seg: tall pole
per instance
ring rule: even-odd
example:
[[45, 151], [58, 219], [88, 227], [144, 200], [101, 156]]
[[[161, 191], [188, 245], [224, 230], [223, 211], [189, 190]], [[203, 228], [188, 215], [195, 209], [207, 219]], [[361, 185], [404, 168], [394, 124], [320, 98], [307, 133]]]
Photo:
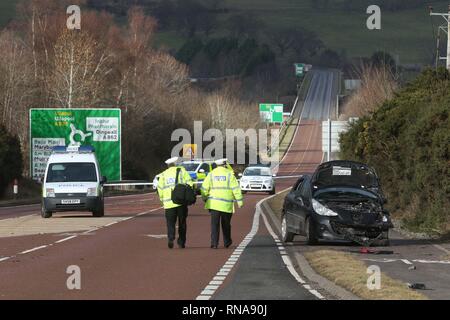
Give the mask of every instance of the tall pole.
[[[444, 58], [446, 61], [446, 67], [450, 72], [450, 5], [449, 5], [447, 13], [434, 13], [432, 7], [430, 7], [430, 15], [433, 16], [440, 16], [445, 19], [447, 23], [447, 27], [439, 27], [442, 28], [444, 32], [445, 31], [447, 32], [447, 36], [448, 40], [447, 45], [447, 54], [446, 58]], [[439, 47], [439, 43], [438, 41], [438, 45]]]
[[332, 137], [332, 122], [330, 118], [328, 120], [328, 149], [327, 160], [328, 162], [331, 161], [331, 153], [332, 147], [331, 149]]
[[449, 6], [449, 10], [447, 18], [448, 28], [447, 37], [448, 35], [447, 50], [447, 57], [446, 64], [447, 70], [449, 70], [450, 72], [450, 18], [449, 20], [450, 14], [450, 4]]

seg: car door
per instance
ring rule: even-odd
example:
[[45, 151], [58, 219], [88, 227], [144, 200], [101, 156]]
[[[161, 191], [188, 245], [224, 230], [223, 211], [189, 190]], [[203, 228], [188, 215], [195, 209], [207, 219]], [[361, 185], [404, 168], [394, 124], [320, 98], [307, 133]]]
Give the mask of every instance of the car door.
[[294, 186], [290, 193], [286, 197], [285, 208], [286, 220], [288, 228], [292, 231], [296, 233], [300, 232], [299, 223], [300, 219], [298, 211], [299, 211], [299, 200], [297, 199], [299, 195], [304, 182], [304, 178], [302, 176], [297, 182]]
[[305, 224], [306, 226], [306, 220], [310, 213], [312, 203], [311, 202], [311, 179], [308, 177], [306, 177], [301, 189], [300, 194], [297, 198], [298, 202], [299, 202], [297, 212], [299, 219], [298, 223], [299, 225], [299, 234], [306, 235]]

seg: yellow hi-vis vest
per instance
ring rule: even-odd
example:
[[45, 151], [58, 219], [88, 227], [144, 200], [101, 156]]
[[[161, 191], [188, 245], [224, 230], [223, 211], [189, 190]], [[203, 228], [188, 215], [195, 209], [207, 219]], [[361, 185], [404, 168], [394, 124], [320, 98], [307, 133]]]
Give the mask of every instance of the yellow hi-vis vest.
[[243, 198], [238, 181], [234, 175], [229, 169], [222, 167], [218, 167], [211, 172], [206, 178], [203, 183], [201, 190], [203, 198], [206, 200], [206, 209], [219, 211], [227, 213], [235, 213], [235, 208], [234, 203], [236, 202], [240, 208], [243, 206]]
[[179, 184], [187, 184], [193, 187], [193, 182], [189, 174], [184, 167], [170, 167], [160, 175], [157, 188], [158, 188], [158, 194], [164, 208], [165, 209], [169, 209], [181, 206], [173, 203], [171, 199], [172, 192], [175, 187], [176, 183], [175, 178], [176, 180], [177, 169], [181, 169], [179, 174], [178, 181]]

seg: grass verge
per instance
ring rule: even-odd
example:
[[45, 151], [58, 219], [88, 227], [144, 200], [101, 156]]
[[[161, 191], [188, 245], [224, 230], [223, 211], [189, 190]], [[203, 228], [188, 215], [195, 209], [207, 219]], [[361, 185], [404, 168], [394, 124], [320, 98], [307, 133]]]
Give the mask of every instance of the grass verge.
[[290, 190], [286, 190], [286, 191], [268, 200], [267, 199], [267, 204], [278, 218], [281, 219], [282, 209], [284, 200], [289, 191]]
[[368, 290], [367, 285], [368, 276], [366, 264], [358, 260], [347, 253], [331, 250], [316, 250], [318, 251], [306, 252], [304, 255], [313, 269], [317, 272], [331, 281], [344, 288], [356, 295], [364, 299], [373, 300], [427, 300], [426, 296], [416, 291], [410, 289], [402, 282], [391, 278], [382, 272], [381, 278], [381, 289], [377, 290]]

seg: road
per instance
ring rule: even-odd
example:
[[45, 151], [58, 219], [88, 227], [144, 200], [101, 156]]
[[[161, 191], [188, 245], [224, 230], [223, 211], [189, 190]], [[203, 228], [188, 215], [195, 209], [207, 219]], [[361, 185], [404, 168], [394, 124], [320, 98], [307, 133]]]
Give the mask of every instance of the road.
[[[5, 299], [208, 299], [317, 299], [323, 296], [299, 284], [288, 271], [279, 250], [280, 245], [260, 218], [255, 219], [255, 205], [268, 195], [250, 194], [245, 197], [245, 206], [233, 216], [233, 246], [228, 249], [210, 250], [210, 219], [201, 202], [191, 207], [188, 220], [188, 232], [187, 249], [168, 250], [167, 244], [164, 213], [154, 193], [129, 197], [108, 198], [106, 202], [106, 218], [95, 219], [81, 214], [56, 214], [52, 219], [44, 220], [39, 217], [39, 206], [28, 206], [0, 209], [0, 298]], [[300, 123], [290, 150], [281, 163], [279, 174], [300, 174], [313, 171], [322, 159], [320, 122], [312, 116], [327, 113], [332, 97], [327, 98], [332, 79], [328, 73], [320, 71], [313, 75], [313, 82], [304, 105], [305, 120]], [[81, 290], [68, 290], [66, 283], [69, 276], [66, 271], [69, 266], [78, 266], [81, 271]], [[278, 191], [291, 186], [295, 180], [285, 180], [278, 183]]]
[[[124, 197], [107, 198], [106, 203], [106, 218], [92, 218], [82, 213], [56, 214], [52, 219], [42, 220], [39, 215], [39, 206], [24, 206], [13, 208], [0, 208], [0, 299], [145, 299], [159, 300], [226, 299], [244, 300], [255, 299], [284, 299], [303, 300], [333, 298], [316, 285], [305, 281], [286, 253], [285, 249], [267, 221], [255, 207], [268, 196], [263, 194], [246, 194], [245, 206], [233, 216], [233, 245], [229, 248], [210, 249], [210, 219], [201, 201], [189, 209], [187, 248], [168, 250], [164, 213], [154, 193]], [[278, 175], [296, 175], [313, 172], [322, 161], [321, 140], [321, 120], [328, 118], [337, 89], [337, 78], [333, 71], [314, 71], [310, 89], [303, 105], [302, 116], [291, 145], [279, 168]], [[67, 286], [69, 275], [66, 271], [72, 265], [81, 269], [81, 290], [69, 290]], [[277, 187], [279, 191], [291, 187], [295, 179], [279, 180]], [[309, 250], [299, 241], [291, 247], [295, 250]], [[412, 251], [414, 247], [408, 245], [408, 250]]]

